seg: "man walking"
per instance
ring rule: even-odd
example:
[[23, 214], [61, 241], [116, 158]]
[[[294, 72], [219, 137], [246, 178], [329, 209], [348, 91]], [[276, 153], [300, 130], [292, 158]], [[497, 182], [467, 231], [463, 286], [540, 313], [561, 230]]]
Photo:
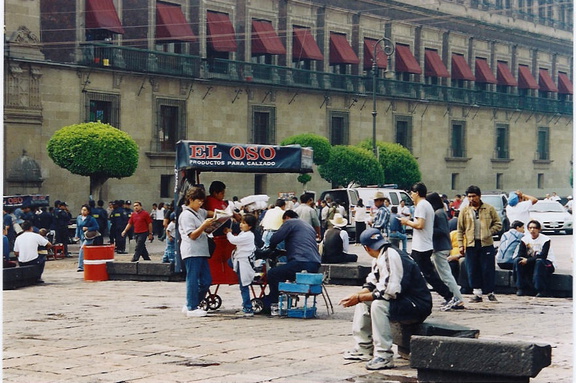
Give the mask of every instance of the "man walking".
[[145, 242], [147, 238], [153, 241], [152, 220], [148, 212], [143, 209], [140, 201], [135, 201], [133, 206], [134, 210], [131, 215], [127, 224], [122, 233], [123, 238], [129, 230], [134, 226], [134, 235], [136, 242], [135, 252], [131, 261], [135, 262], [139, 260], [140, 256], [142, 256], [144, 260], [151, 260], [148, 251], [147, 251]]
[[493, 302], [498, 302], [494, 294], [495, 282], [495, 250], [493, 244], [493, 235], [497, 234], [502, 228], [502, 223], [494, 207], [481, 201], [481, 191], [479, 187], [472, 185], [466, 191], [466, 195], [469, 201], [469, 205], [463, 208], [459, 215], [457, 227], [457, 237], [460, 253], [466, 256], [466, 264], [470, 285], [473, 289], [473, 296], [469, 303], [483, 302], [482, 294], [488, 294], [488, 299]]
[[430, 203], [426, 200], [427, 188], [424, 183], [418, 182], [411, 187], [410, 195], [416, 206], [414, 213], [414, 221], [405, 217], [400, 219], [401, 224], [413, 227], [412, 251], [411, 255], [420, 268], [426, 280], [438, 294], [442, 296], [445, 300], [444, 306], [450, 302], [454, 295], [446, 285], [440, 278], [431, 260], [433, 253], [433, 243], [434, 223], [435, 213]]

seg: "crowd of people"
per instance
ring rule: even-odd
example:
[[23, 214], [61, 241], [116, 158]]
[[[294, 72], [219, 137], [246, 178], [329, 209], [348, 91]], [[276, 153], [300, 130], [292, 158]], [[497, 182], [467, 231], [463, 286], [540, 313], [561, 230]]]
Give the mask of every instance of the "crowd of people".
[[[429, 193], [425, 184], [419, 181], [410, 188], [410, 196], [414, 203], [413, 211], [403, 203], [394, 207], [382, 192], [376, 191], [373, 197], [375, 211], [369, 212], [361, 199], [355, 207], [356, 242], [373, 258], [372, 269], [362, 289], [339, 303], [346, 307], [355, 306], [353, 329], [355, 348], [343, 354], [345, 359], [368, 361], [366, 369], [376, 370], [394, 367], [390, 321], [409, 323], [421, 322], [431, 313], [432, 299], [427, 284], [445, 300], [440, 309], [444, 311], [465, 309], [463, 292], [473, 294], [468, 303], [498, 302], [495, 292], [495, 266], [513, 271], [518, 295], [549, 296], [550, 277], [555, 269], [550, 238], [541, 233], [541, 223], [529, 218], [529, 209], [538, 200], [518, 190], [509, 194], [507, 213], [511, 220], [510, 230], [503, 234], [498, 250], [494, 245], [494, 236], [502, 230], [502, 222], [494, 207], [482, 201], [481, 189], [471, 184], [466, 191], [467, 205], [459, 194], [451, 201], [444, 195]], [[278, 316], [279, 282], [294, 281], [297, 272], [317, 273], [322, 263], [356, 263], [358, 256], [350, 252], [350, 240], [346, 228], [351, 217], [339, 201], [321, 200], [317, 209], [313, 194], [305, 193], [298, 198], [280, 199], [265, 209], [243, 204], [235, 197], [232, 203], [225, 200], [226, 186], [222, 181], [213, 181], [207, 193], [203, 187], [195, 186], [187, 189], [178, 217], [172, 204], [155, 203], [148, 213], [139, 201], [112, 200], [105, 210], [103, 201], [90, 201], [82, 206], [76, 220], [75, 240], [79, 241], [78, 271], [83, 271], [83, 246], [103, 243], [106, 234], [118, 254], [126, 254], [126, 238], [133, 238], [136, 244], [132, 261], [151, 260], [145, 243], [156, 238], [167, 243], [161, 262], [174, 262], [177, 245], [186, 275], [186, 302], [181, 311], [189, 317], [207, 316], [202, 304], [213, 281], [208, 260], [225, 238], [230, 253], [229, 266], [236, 272], [242, 301], [241, 317], [254, 316], [249, 287], [255, 275], [254, 264], [256, 249], [280, 251], [284, 262], [267, 270], [269, 294], [264, 297], [264, 311]], [[20, 265], [42, 264], [53, 243], [63, 243], [66, 255], [72, 216], [65, 201], [56, 201], [53, 208], [35, 210], [26, 205], [16, 211], [4, 210], [4, 267], [16, 266], [7, 256], [13, 249]], [[411, 254], [407, 253], [407, 227], [412, 229]], [[225, 225], [217, 219], [222, 211], [230, 212]]]

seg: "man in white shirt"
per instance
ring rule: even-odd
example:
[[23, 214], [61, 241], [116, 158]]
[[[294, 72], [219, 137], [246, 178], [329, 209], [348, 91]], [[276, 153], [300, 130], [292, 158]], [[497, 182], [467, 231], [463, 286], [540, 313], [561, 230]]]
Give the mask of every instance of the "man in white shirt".
[[431, 260], [433, 252], [433, 238], [435, 213], [430, 203], [426, 200], [427, 188], [424, 183], [418, 182], [411, 187], [410, 195], [416, 206], [414, 213], [414, 220], [404, 217], [399, 218], [402, 224], [413, 228], [412, 249], [411, 255], [420, 268], [426, 280], [433, 288], [438, 293], [448, 302], [453, 298], [453, 294], [440, 278]]
[[44, 247], [49, 250], [53, 245], [48, 240], [39, 234], [33, 232], [33, 227], [31, 221], [24, 221], [21, 226], [23, 231], [21, 234], [16, 237], [14, 248], [14, 252], [18, 259], [19, 266], [39, 265], [40, 269], [40, 274], [38, 282], [42, 283], [41, 276], [44, 268], [45, 258], [39, 256], [38, 247]]
[[509, 197], [508, 204], [506, 208], [506, 211], [509, 222], [513, 222], [517, 220], [523, 223], [523, 224], [527, 224], [530, 219], [530, 208], [539, 200], [532, 196], [527, 195], [523, 193], [519, 190], [515, 192], [510, 192]]
[[[283, 222], [282, 217], [284, 213], [286, 206], [286, 201], [282, 199], [277, 199], [274, 208], [267, 211], [264, 216], [260, 224], [263, 228], [263, 232], [262, 239], [265, 245], [265, 247], [269, 247], [270, 241], [271, 236], [279, 229]], [[282, 241], [282, 244], [276, 247], [279, 249], [284, 249], [284, 244]]]

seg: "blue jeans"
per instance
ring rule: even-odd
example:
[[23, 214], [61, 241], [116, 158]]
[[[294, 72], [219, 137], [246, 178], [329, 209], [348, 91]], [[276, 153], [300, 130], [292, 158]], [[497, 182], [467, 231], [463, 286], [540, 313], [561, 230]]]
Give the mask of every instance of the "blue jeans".
[[516, 285], [519, 290], [530, 290], [533, 286], [538, 293], [547, 293], [548, 291], [551, 276], [555, 270], [554, 266], [549, 260], [541, 259], [536, 259], [535, 262], [529, 263], [525, 265], [520, 265], [519, 261], [523, 258], [518, 257], [514, 259], [514, 270], [516, 277]]
[[482, 289], [482, 294], [489, 294], [494, 292], [495, 286], [495, 253], [493, 245], [486, 246], [482, 247], [480, 241], [476, 241], [475, 246], [466, 248], [466, 263], [470, 287], [473, 289]]
[[198, 308], [200, 303], [205, 297], [212, 282], [212, 279], [207, 257], [188, 257], [183, 260], [186, 271], [186, 292], [187, 306], [188, 310], [194, 310]]
[[390, 233], [389, 238], [391, 240], [396, 239], [400, 239], [402, 242], [402, 250], [406, 252], [407, 252], [407, 235], [403, 233], [396, 231]]
[[83, 270], [84, 266], [84, 246], [88, 245], [92, 245], [94, 241], [94, 239], [84, 239], [81, 243], [80, 249], [79, 252], [78, 265], [78, 269], [79, 269]]
[[293, 261], [282, 265], [271, 268], [267, 274], [267, 279], [270, 290], [270, 303], [277, 303], [279, 295], [279, 283], [286, 281], [294, 281], [296, 278], [296, 273], [306, 270], [307, 272], [314, 273], [318, 272], [321, 264], [320, 263], [312, 262]]
[[163, 263], [174, 262], [175, 260], [175, 240], [174, 238], [171, 240], [167, 239], [166, 242], [166, 246], [164, 254], [162, 260]]
[[[253, 309], [250, 296], [250, 285], [244, 286], [242, 284], [241, 271], [240, 273], [241, 268], [239, 268], [237, 275], [238, 275], [239, 287], [241, 294], [243, 311], [246, 312], [253, 312]], [[232, 269], [234, 268], [233, 264], [232, 259], [229, 259], [227, 263]]]

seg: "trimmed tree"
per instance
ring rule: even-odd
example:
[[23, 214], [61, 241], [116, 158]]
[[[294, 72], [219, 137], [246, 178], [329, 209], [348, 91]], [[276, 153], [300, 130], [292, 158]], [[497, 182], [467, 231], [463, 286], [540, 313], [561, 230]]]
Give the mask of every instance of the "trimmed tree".
[[[399, 144], [394, 143], [377, 141], [377, 145], [379, 153], [379, 161], [384, 171], [384, 175], [387, 183], [393, 184], [397, 184], [399, 188], [406, 190], [410, 188], [415, 183], [421, 180], [421, 174], [418, 163], [415, 157], [411, 154], [409, 150]], [[372, 140], [369, 139], [361, 142], [358, 146], [365, 149], [372, 151]]]
[[346, 186], [351, 183], [356, 183], [364, 185], [373, 184], [380, 184], [384, 183], [385, 178], [383, 169], [370, 151], [362, 148], [351, 146], [333, 146], [329, 161], [326, 164], [320, 165], [318, 169], [320, 176], [330, 182], [335, 186]]
[[[287, 145], [298, 144], [302, 147], [310, 147], [314, 150], [313, 159], [314, 164], [319, 165], [325, 164], [330, 159], [332, 147], [327, 138], [322, 136], [310, 133], [306, 133], [289, 137], [281, 141], [280, 145]], [[305, 185], [313, 178], [309, 174], [305, 173], [298, 176], [298, 182], [302, 183], [305, 189]]]
[[133, 175], [138, 165], [138, 145], [128, 134], [110, 125], [99, 122], [90, 122], [63, 127], [56, 132], [47, 143], [48, 156], [58, 165], [74, 174], [90, 177], [90, 194], [101, 200], [101, 190], [104, 183], [110, 178], [123, 178]]

